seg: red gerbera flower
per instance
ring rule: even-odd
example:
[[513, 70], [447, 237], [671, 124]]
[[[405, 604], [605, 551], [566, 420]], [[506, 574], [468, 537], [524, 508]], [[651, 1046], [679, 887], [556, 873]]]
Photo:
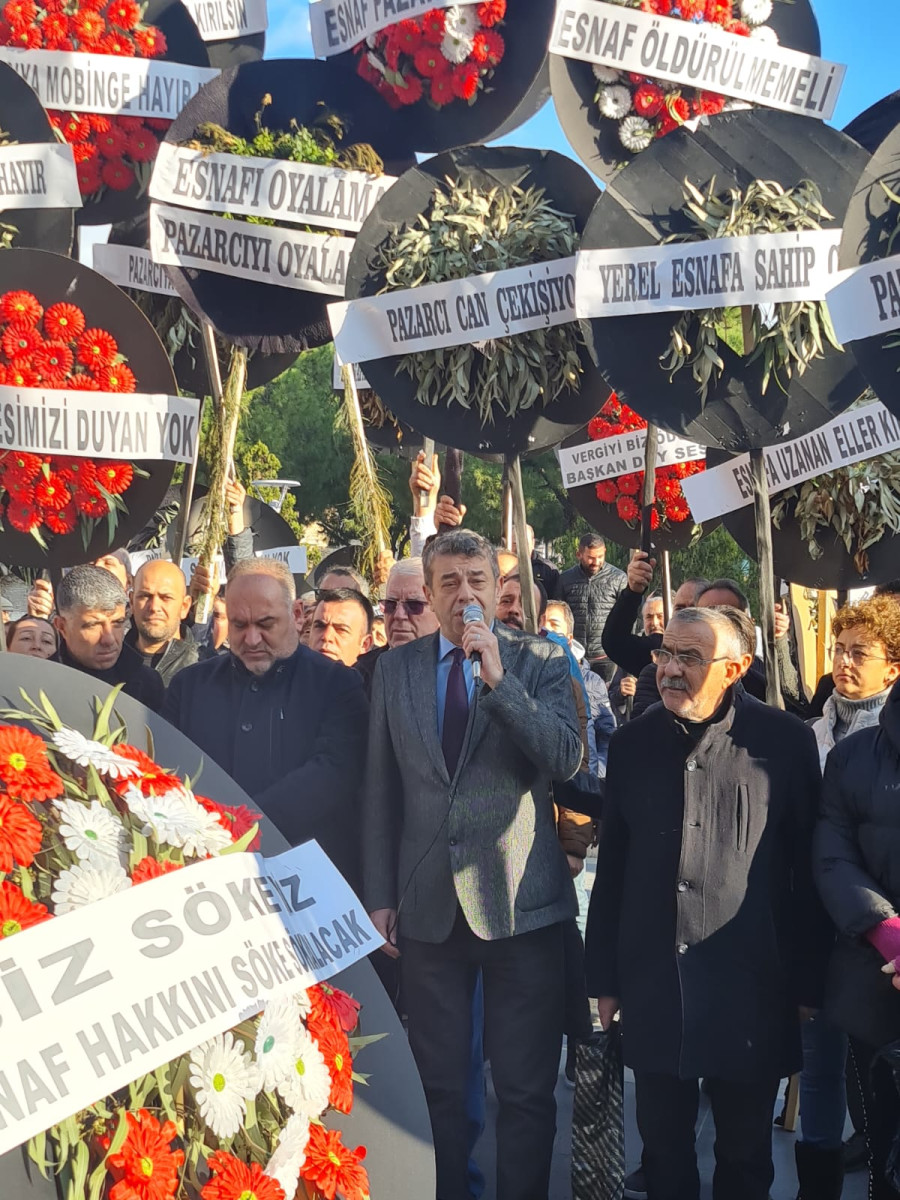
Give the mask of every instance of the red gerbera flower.
[[312, 1124], [301, 1176], [310, 1182], [328, 1200], [333, 1200], [337, 1194], [344, 1200], [368, 1200], [369, 1190], [367, 1173], [360, 1163], [365, 1155], [364, 1149], [358, 1148], [354, 1151], [343, 1145], [339, 1131], [326, 1129], [323, 1125]]
[[92, 328], [84, 332], [78, 339], [76, 348], [78, 361], [83, 364], [95, 368], [111, 367], [114, 363], [118, 352], [118, 346], [112, 335], [102, 329]]
[[[261, 814], [244, 805], [238, 806], [231, 806], [219, 804], [207, 797], [202, 796], [195, 793], [194, 797], [201, 806], [210, 812], [214, 812], [223, 828], [227, 830], [233, 842], [237, 841], [256, 824], [261, 820]], [[252, 840], [248, 847], [250, 851], [256, 850], [261, 842], [261, 834], [257, 833], [256, 837]]]
[[68, 341], [74, 340], [84, 332], [86, 322], [84, 315], [80, 308], [72, 304], [62, 302], [50, 306], [44, 315], [44, 330], [50, 338], [55, 340]]
[[427, 44], [421, 46], [416, 52], [414, 58], [414, 64], [417, 71], [426, 78], [430, 78], [440, 70], [446, 61], [438, 48], [432, 45]]
[[36, 371], [31, 367], [29, 359], [19, 356], [9, 364], [7, 375], [7, 381], [9, 385], [17, 387], [37, 387], [40, 381]]
[[100, 370], [97, 375], [101, 391], [116, 393], [133, 393], [136, 389], [136, 382], [134, 374], [125, 363], [117, 363], [112, 366]]
[[152, 131], [141, 130], [133, 132], [129, 136], [125, 152], [133, 162], [143, 162], [152, 160], [158, 150], [159, 142], [155, 135]]
[[687, 520], [690, 516], [690, 509], [685, 498], [681, 496], [679, 497], [674, 497], [666, 504], [665, 514], [668, 520], [675, 523], [679, 523]]
[[422, 43], [422, 32], [416, 20], [404, 19], [389, 29], [389, 40], [395, 42], [403, 52], [413, 55]]
[[167, 1200], [175, 1195], [179, 1182], [179, 1172], [184, 1162], [184, 1153], [181, 1149], [171, 1150], [171, 1143], [178, 1136], [176, 1126], [169, 1120], [162, 1122], [144, 1108], [135, 1113], [127, 1112], [128, 1134], [119, 1152], [109, 1156], [108, 1164], [118, 1181], [109, 1192], [110, 1200]]
[[160, 860], [148, 856], [139, 861], [132, 871], [132, 883], [136, 884], [160, 877], [171, 872], [181, 869], [181, 865], [169, 860]]
[[439, 45], [443, 38], [445, 30], [445, 14], [443, 10], [429, 10], [421, 20], [421, 25], [424, 39], [428, 44]]
[[121, 29], [128, 31], [133, 30], [140, 20], [140, 10], [134, 0], [116, 0], [108, 6], [106, 12], [107, 18], [115, 25]]
[[10, 525], [19, 532], [29, 533], [40, 526], [41, 518], [33, 504], [33, 500], [26, 500], [15, 496], [7, 508], [6, 515]]
[[135, 57], [135, 48], [133, 43], [125, 34], [113, 31], [104, 35], [97, 47], [97, 52], [120, 57]]
[[43, 340], [37, 328], [33, 326], [27, 326], [18, 322], [13, 322], [4, 331], [0, 340], [0, 346], [7, 357], [13, 359], [22, 356], [30, 356], [42, 344]]
[[104, 461], [96, 464], [96, 481], [104, 490], [112, 495], [117, 495], [125, 492], [133, 481], [133, 468], [130, 463], [122, 461]]
[[616, 486], [611, 480], [607, 480], [601, 482], [596, 485], [596, 493], [597, 497], [601, 502], [610, 504], [615, 502], [618, 494]]
[[739, 36], [749, 37], [751, 33], [750, 26], [739, 20], [735, 19], [730, 21], [726, 22], [725, 26], [726, 31]]
[[[157, 58], [167, 51], [167, 41], [162, 31], [151, 26], [144, 29], [138, 29], [134, 31], [133, 38], [135, 49], [138, 56], [144, 58]], [[172, 123], [167, 121], [165, 126]]]
[[633, 105], [635, 112], [644, 117], [651, 118], [656, 116], [661, 111], [664, 101], [664, 94], [661, 88], [651, 83], [644, 83], [638, 87], [633, 96]]
[[34, 480], [41, 469], [43, 460], [39, 456], [22, 451], [6, 451], [0, 458], [0, 469], [4, 486], [10, 489], [15, 483], [27, 484]]
[[19, 290], [6, 293], [0, 298], [0, 317], [7, 322], [15, 322], [27, 326], [35, 326], [43, 314], [43, 309], [34, 295], [26, 291]]
[[72, 368], [74, 361], [74, 356], [68, 346], [63, 341], [53, 341], [42, 344], [35, 352], [32, 361], [33, 368], [37, 371], [43, 382], [53, 386], [58, 386], [64, 382]]
[[86, 118], [90, 123], [92, 130], [98, 133], [104, 133], [108, 132], [112, 125], [111, 119], [103, 114], [86, 114]]
[[70, 30], [68, 17], [62, 12], [47, 14], [42, 23], [42, 28], [45, 44], [48, 48], [52, 48], [68, 37]]
[[330, 1106], [345, 1114], [351, 1112], [353, 1101], [353, 1065], [347, 1035], [341, 1030], [332, 1029], [324, 1030], [321, 1036], [317, 1036], [317, 1041], [331, 1077]]
[[35, 21], [37, 10], [33, 0], [9, 0], [3, 8], [3, 14], [6, 21], [13, 27], [29, 25]]
[[[41, 824], [25, 805], [12, 799], [9, 795], [0, 794], [0, 871], [8, 874], [16, 863], [25, 867], [30, 866], [40, 848], [42, 835]], [[6, 753], [0, 749], [0, 767], [7, 768]], [[59, 788], [54, 794], [59, 795], [62, 790], [61, 780]]]
[[106, 499], [100, 494], [86, 491], [80, 491], [75, 494], [74, 501], [79, 512], [90, 519], [98, 519], [106, 515], [109, 511], [109, 505]]
[[[24, 729], [12, 726], [0, 726], [0, 779], [9, 794], [25, 801], [40, 801], [54, 798], [62, 794], [63, 788], [62, 780], [50, 767], [44, 742], [39, 736]], [[35, 820], [26, 808], [26, 813], [31, 820]], [[30, 864], [20, 858], [20, 862], [26, 866]], [[6, 872], [10, 868], [0, 867], [0, 871]]]
[[454, 93], [458, 98], [469, 101], [476, 95], [481, 75], [479, 68], [475, 63], [467, 62], [456, 66], [452, 73], [452, 84]]
[[129, 135], [117, 123], [111, 125], [107, 131], [96, 135], [95, 141], [102, 156], [108, 159], [120, 158], [127, 148]]
[[720, 113], [724, 110], [725, 100], [723, 96], [708, 92], [700, 91], [697, 96], [693, 106], [695, 113], [699, 115], [714, 115]]
[[96, 468], [94, 462], [89, 459], [73, 457], [61, 457], [54, 460], [53, 466], [62, 479], [76, 488], [92, 488], [96, 475]]
[[481, 42], [485, 50], [485, 61], [490, 67], [495, 67], [502, 61], [505, 51], [505, 43], [503, 38], [495, 29], [481, 32]]
[[245, 1163], [225, 1151], [217, 1150], [209, 1156], [207, 1162], [213, 1176], [201, 1191], [202, 1200], [252, 1200], [285, 1200], [285, 1194], [280, 1184], [273, 1178], [266, 1175], [258, 1163]]
[[643, 473], [630, 473], [620, 477], [617, 481], [620, 492], [625, 495], [637, 495], [641, 490], [643, 482]]
[[485, 0], [477, 6], [477, 13], [480, 23], [487, 28], [493, 27], [504, 19], [506, 11], [506, 0]]
[[622, 520], [627, 522], [635, 520], [640, 517], [640, 507], [631, 495], [621, 495], [617, 501], [616, 505], [618, 515]]
[[643, 11], [652, 13], [658, 15], [669, 15], [672, 8], [672, 0], [641, 0], [641, 7]]
[[41, 474], [35, 487], [35, 502], [46, 510], [61, 511], [70, 502], [70, 494], [64, 480], [57, 474], [50, 472], [47, 476]]
[[102, 185], [102, 181], [99, 166], [95, 159], [77, 164], [77, 177], [81, 194], [88, 197], [98, 191]]
[[660, 514], [655, 506], [651, 508], [649, 516], [649, 522], [651, 530], [654, 530], [658, 528], [660, 523]]
[[416, 74], [408, 73], [403, 76], [403, 85], [395, 84], [394, 91], [401, 104], [409, 106], [417, 102], [423, 97], [423, 85], [421, 80]]
[[33, 25], [26, 26], [15, 26], [10, 29], [9, 44], [21, 49], [36, 49], [42, 46], [42, 36], [39, 29]]
[[48, 918], [50, 912], [44, 905], [26, 898], [21, 889], [11, 882], [4, 879], [0, 884], [0, 938], [7, 938]]
[[72, 18], [71, 24], [72, 32], [86, 48], [96, 49], [106, 29], [105, 22], [99, 14], [88, 9], [83, 4], [80, 10]]
[[125, 191], [135, 182], [135, 172], [122, 158], [111, 158], [101, 167], [101, 177], [104, 184], [114, 191]]
[[183, 788], [182, 781], [176, 776], [165, 771], [143, 752], [130, 744], [121, 744], [113, 747], [113, 752], [117, 755], [137, 764], [141, 771], [141, 775], [112, 782], [114, 789], [121, 795], [130, 784], [136, 786], [146, 795], [156, 795], [170, 791], [174, 788]]
[[443, 106], [451, 102], [456, 98], [454, 93], [452, 72], [446, 64], [444, 69], [433, 77], [430, 82], [430, 94], [432, 102], [439, 106]]
[[84, 141], [90, 136], [91, 130], [90, 123], [84, 116], [74, 113], [68, 113], [62, 125], [62, 132], [66, 141], [71, 144], [76, 144]]
[[59, 512], [49, 511], [44, 512], [44, 523], [51, 532], [58, 535], [65, 535], [74, 531], [79, 517], [74, 502], [70, 500]]
[[679, 7], [683, 20], [691, 21], [696, 18], [703, 19], [705, 14], [705, 0], [680, 0]]
[[100, 390], [98, 382], [88, 372], [84, 372], [73, 375], [67, 382], [66, 386], [71, 390], [98, 391]]

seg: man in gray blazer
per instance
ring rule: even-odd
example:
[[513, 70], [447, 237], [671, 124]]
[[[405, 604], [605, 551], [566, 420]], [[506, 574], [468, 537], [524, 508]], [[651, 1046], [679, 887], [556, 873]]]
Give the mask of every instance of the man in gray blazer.
[[[426, 593], [440, 624], [439, 632], [397, 648], [379, 660], [374, 677], [362, 822], [365, 902], [391, 956], [399, 956], [410, 1041], [424, 1085], [434, 1133], [438, 1200], [468, 1200], [465, 1096], [470, 1062], [472, 995], [479, 969], [483, 974], [485, 1005], [485, 1040], [498, 1101], [497, 1200], [547, 1200], [555, 1123], [554, 1089], [557, 1080], [564, 1014], [563, 922], [576, 916], [577, 907], [568, 864], [557, 838], [549, 779], [570, 779], [580, 766], [582, 747], [565, 654], [554, 643], [510, 632], [493, 621], [499, 593], [499, 573], [494, 549], [479, 534], [457, 529], [438, 536], [423, 553]], [[464, 609], [478, 604], [484, 619], [463, 623]]]

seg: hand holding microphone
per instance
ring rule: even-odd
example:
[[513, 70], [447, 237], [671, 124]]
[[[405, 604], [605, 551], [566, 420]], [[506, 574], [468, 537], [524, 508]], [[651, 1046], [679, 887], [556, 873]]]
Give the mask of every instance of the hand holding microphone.
[[476, 679], [483, 678], [484, 682], [493, 689], [503, 677], [504, 672], [500, 656], [497, 638], [485, 622], [484, 613], [480, 606], [474, 603], [466, 606], [462, 612], [463, 628], [462, 647], [473, 666], [473, 674]]

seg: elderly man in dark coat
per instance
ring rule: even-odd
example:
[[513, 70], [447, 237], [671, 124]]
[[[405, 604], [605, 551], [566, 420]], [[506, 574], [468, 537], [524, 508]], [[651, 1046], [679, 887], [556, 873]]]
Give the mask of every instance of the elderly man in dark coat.
[[649, 1200], [699, 1200], [700, 1188], [694, 1144], [699, 1078], [705, 1078], [716, 1127], [716, 1166], [712, 1192], [716, 1200], [766, 1200], [774, 1174], [771, 1151], [772, 1112], [780, 1079], [800, 1069], [800, 1017], [819, 1003], [830, 932], [811, 878], [811, 842], [821, 788], [815, 737], [798, 719], [748, 697], [738, 682], [752, 661], [755, 635], [751, 620], [736, 608], [689, 608], [673, 616], [654, 655], [662, 702], [612, 736], [609, 755], [605, 810], [587, 932], [588, 984], [606, 1026], [621, 1005], [625, 1059], [635, 1072], [637, 1114]]

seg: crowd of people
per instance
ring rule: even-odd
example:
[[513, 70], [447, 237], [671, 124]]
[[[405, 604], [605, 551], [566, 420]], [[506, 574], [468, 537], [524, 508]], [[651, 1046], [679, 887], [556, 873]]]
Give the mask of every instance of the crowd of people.
[[[177, 564], [153, 559], [136, 569], [124, 550], [32, 586], [26, 614], [5, 626], [9, 651], [58, 661], [123, 690], [174, 724], [233, 777], [292, 844], [314, 837], [358, 890], [385, 943], [372, 959], [405, 1020], [432, 1119], [439, 1200], [469, 1200], [485, 1188], [472, 1152], [484, 1128], [486, 1064], [497, 1096], [497, 1200], [547, 1200], [556, 1127], [555, 1090], [565, 1038], [565, 1079], [577, 1082], [576, 1046], [594, 1036], [590, 997], [603, 1030], [620, 1020], [626, 1062], [633, 1070], [642, 1159], [624, 1194], [653, 1200], [700, 1200], [695, 1131], [701, 1084], [716, 1124], [715, 1200], [766, 1200], [773, 1179], [772, 1124], [780, 1082], [799, 1071], [802, 1136], [796, 1145], [800, 1200], [836, 1200], [842, 1193], [847, 1102], [867, 1148], [873, 1198], [900, 1195], [900, 583], [836, 612], [833, 670], [808, 701], [800, 686], [787, 614], [776, 617], [778, 666], [787, 712], [764, 704], [766, 678], [748, 598], [734, 580], [682, 579], [667, 624], [652, 558], [637, 552], [623, 572], [608, 561], [601, 536], [582, 537], [574, 565], [560, 571], [529, 546], [540, 635], [529, 635], [518, 556], [465, 527], [465, 509], [440, 493], [438, 466], [420, 459], [410, 473], [412, 555], [389, 566], [378, 602], [352, 567], [334, 567], [301, 597], [285, 565], [253, 556], [240, 485], [231, 486], [224, 553], [229, 576], [201, 633], [192, 602], [211, 585], [200, 567], [189, 585]], [[595, 845], [597, 875], [589, 893], [584, 862]]]

